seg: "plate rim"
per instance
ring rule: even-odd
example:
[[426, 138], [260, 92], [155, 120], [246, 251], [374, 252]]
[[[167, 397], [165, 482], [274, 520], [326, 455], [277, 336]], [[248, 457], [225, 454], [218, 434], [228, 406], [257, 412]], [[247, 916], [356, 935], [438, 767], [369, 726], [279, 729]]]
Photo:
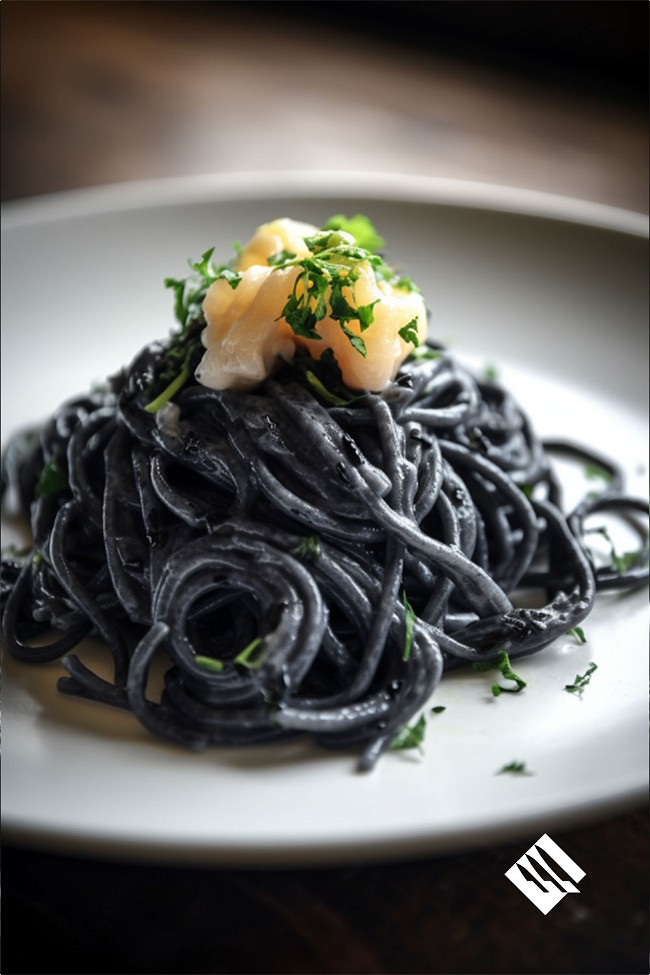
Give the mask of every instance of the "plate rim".
[[[338, 196], [387, 202], [432, 204], [457, 209], [473, 209], [578, 224], [590, 229], [602, 229], [648, 239], [648, 216], [607, 205], [542, 192], [464, 180], [376, 173], [287, 170], [280, 172], [221, 173], [137, 181], [83, 188], [2, 203], [2, 232], [46, 222], [96, 216], [105, 213], [213, 202], [262, 199], [282, 195], [295, 199]], [[647, 785], [639, 783], [623, 793], [603, 799], [591, 805], [558, 806], [552, 811], [534, 811], [508, 823], [496, 823], [479, 835], [466, 829], [441, 831], [435, 838], [429, 832], [409, 838], [394, 836], [371, 837], [365, 842], [341, 840], [335, 843], [310, 840], [293, 844], [250, 843], [206, 846], [199, 841], [180, 841], [177, 835], [168, 847], [158, 840], [144, 845], [141, 837], [132, 840], [91, 831], [82, 835], [18, 823], [3, 816], [4, 835], [8, 842], [64, 852], [128, 858], [133, 860], [239, 866], [288, 866], [347, 863], [352, 860], [375, 861], [451, 854], [507, 842], [528, 834], [537, 827], [565, 829], [635, 807], [647, 794]]]
[[37, 223], [95, 215], [116, 210], [131, 210], [205, 202], [220, 202], [237, 198], [253, 200], [282, 194], [297, 199], [308, 196], [343, 196], [401, 202], [418, 202], [456, 208], [480, 209], [580, 224], [593, 228], [600, 228], [647, 239], [650, 235], [650, 218], [647, 214], [611, 205], [545, 191], [481, 181], [395, 172], [330, 170], [258, 170], [192, 174], [103, 184], [60, 191], [3, 202], [1, 209], [3, 232]]
[[142, 835], [123, 836], [92, 830], [84, 833], [72, 832], [59, 827], [46, 829], [35, 825], [24, 825], [3, 817], [2, 826], [6, 843], [18, 847], [69, 856], [85, 856], [155, 865], [233, 869], [252, 868], [256, 869], [339, 868], [353, 863], [375, 864], [476, 853], [485, 849], [515, 844], [541, 831], [561, 833], [632, 811], [648, 800], [648, 786], [640, 785], [596, 803], [588, 802], [560, 805], [551, 812], [544, 810], [531, 811], [513, 821], [501, 821], [488, 824], [480, 832], [466, 827], [443, 829], [434, 838], [429, 831], [419, 830], [410, 835], [398, 830], [363, 839], [356, 836], [333, 841], [329, 836], [290, 843], [265, 840], [257, 842], [249, 840], [209, 843], [201, 839], [178, 840], [178, 836], [152, 839]]

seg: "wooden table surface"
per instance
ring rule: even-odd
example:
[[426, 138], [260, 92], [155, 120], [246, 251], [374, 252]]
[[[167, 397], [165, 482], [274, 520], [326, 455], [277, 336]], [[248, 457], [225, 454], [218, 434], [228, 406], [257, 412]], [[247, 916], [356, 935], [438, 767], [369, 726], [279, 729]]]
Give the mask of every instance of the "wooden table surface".
[[[647, 112], [638, 81], [648, 6], [639, 3], [529, 4], [365, 4], [310, 4], [44, 3], [7, 0], [2, 4], [3, 86], [2, 200], [105, 183], [207, 172], [298, 169], [374, 170], [472, 179], [559, 193], [640, 211], [647, 211]], [[3, 852], [4, 973], [94, 973], [630, 973], [648, 971], [647, 814], [640, 808], [552, 835], [587, 874], [579, 896], [568, 896], [547, 917], [538, 912], [502, 875], [538, 836], [496, 848], [408, 862], [297, 870], [192, 869], [73, 857], [7, 846]], [[545, 51], [540, 39], [572, 36], [576, 57]], [[479, 14], [486, 42], [475, 42]], [[558, 8], [564, 8], [565, 27], [557, 26]], [[528, 5], [533, 30], [520, 15]], [[609, 25], [611, 45], [601, 44]]]

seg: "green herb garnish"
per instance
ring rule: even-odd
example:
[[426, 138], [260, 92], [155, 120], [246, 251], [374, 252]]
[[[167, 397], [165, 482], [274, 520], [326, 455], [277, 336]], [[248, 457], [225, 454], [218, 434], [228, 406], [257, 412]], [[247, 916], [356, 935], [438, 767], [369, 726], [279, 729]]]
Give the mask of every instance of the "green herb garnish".
[[282, 264], [295, 258], [297, 255], [284, 249], [266, 258], [268, 266], [274, 266]]
[[445, 708], [447, 707], [439, 705], [431, 708], [430, 710], [432, 714], [438, 714], [443, 712], [447, 709]]
[[145, 407], [148, 412], [155, 413], [180, 390], [191, 376], [202, 352], [200, 334], [205, 324], [202, 304], [208, 289], [216, 280], [225, 279], [231, 288], [236, 289], [241, 279], [241, 274], [232, 268], [235, 257], [227, 264], [215, 265], [211, 259], [215, 248], [210, 248], [202, 254], [198, 261], [187, 260], [192, 273], [185, 278], [179, 279], [168, 277], [164, 279], [165, 286], [174, 292], [174, 310], [180, 329], [170, 340], [163, 354], [163, 367], [148, 392], [155, 395]]
[[[259, 652], [264, 642], [262, 637], [258, 637], [253, 640], [229, 662], [251, 669], [255, 669], [260, 666], [264, 658], [264, 654]], [[227, 662], [217, 658], [197, 655], [195, 658], [195, 662], [205, 669], [217, 673], [223, 672]]]
[[341, 214], [330, 216], [323, 226], [323, 230], [342, 230], [350, 234], [358, 245], [375, 254], [382, 249], [385, 243], [384, 239], [380, 236], [369, 218], [361, 213], [349, 218]]
[[586, 644], [587, 640], [584, 630], [581, 627], [577, 626], [572, 628], [567, 631], [567, 635], [573, 636], [578, 644], [581, 645]]
[[492, 364], [487, 364], [484, 366], [483, 375], [485, 380], [489, 382], [496, 382], [499, 377], [499, 373], [497, 368]]
[[339, 396], [327, 389], [314, 372], [310, 370], [306, 370], [304, 375], [313, 391], [323, 400], [333, 406], [345, 406], [350, 404], [351, 400]]
[[[309, 340], [322, 341], [317, 324], [328, 315], [336, 322], [354, 349], [364, 358], [368, 353], [362, 334], [374, 323], [374, 309], [379, 299], [365, 304], [356, 304], [354, 288], [361, 275], [360, 264], [369, 264], [377, 280], [407, 291], [418, 291], [416, 286], [408, 276], [399, 277], [377, 252], [384, 243], [369, 219], [361, 213], [349, 218], [339, 214], [331, 217], [321, 230], [304, 239], [311, 255], [303, 258], [284, 248], [268, 258], [267, 263], [274, 270], [296, 267], [298, 275], [277, 320], [284, 318], [295, 334]], [[187, 261], [192, 273], [185, 278], [165, 278], [164, 284], [174, 292], [174, 312], [181, 329], [170, 340], [162, 354], [160, 369], [148, 391], [150, 400], [144, 409], [154, 414], [175, 396], [191, 378], [203, 352], [200, 336], [205, 323], [202, 305], [208, 289], [216, 281], [223, 278], [233, 290], [238, 287], [243, 275], [233, 267], [242, 247], [234, 244], [235, 256], [227, 264], [215, 265], [213, 261], [214, 248], [207, 249], [198, 260]], [[350, 399], [347, 389], [333, 388], [324, 378], [320, 369], [310, 368], [301, 372], [301, 377], [321, 400], [332, 406], [347, 406], [358, 398]], [[399, 330], [402, 338], [415, 346], [418, 342], [416, 318]]]
[[402, 276], [392, 283], [395, 288], [409, 292], [420, 293], [420, 289], [409, 276]]
[[366, 393], [351, 395], [351, 391], [343, 382], [341, 372], [332, 349], [326, 347], [319, 359], [313, 359], [306, 350], [298, 349], [291, 363], [284, 366], [278, 373], [276, 378], [280, 381], [297, 380], [310, 388], [314, 395], [328, 405], [342, 407], [352, 406], [365, 401]]
[[256, 669], [262, 664], [264, 657], [263, 652], [260, 652], [263, 647], [264, 642], [262, 637], [256, 637], [234, 658], [233, 662], [248, 669]]
[[416, 615], [404, 591], [403, 594], [403, 604], [405, 608], [405, 632], [404, 641], [403, 660], [406, 661], [409, 659], [412, 648]]
[[[323, 339], [315, 327], [328, 313], [336, 321], [354, 349], [365, 358], [367, 351], [363, 338], [349, 327], [354, 322], [358, 322], [358, 330], [361, 334], [374, 322], [374, 301], [361, 306], [354, 303], [354, 286], [360, 275], [360, 264], [369, 263], [377, 279], [395, 282], [401, 280], [406, 288], [406, 279], [399, 279], [395, 273], [371, 247], [361, 245], [353, 232], [351, 241], [350, 231], [343, 227], [344, 217], [333, 218], [334, 227], [329, 220], [323, 229], [304, 240], [312, 255], [304, 258], [292, 257], [273, 263], [275, 270], [294, 266], [300, 269], [292, 290], [278, 318], [284, 318], [296, 335], [313, 340]], [[367, 235], [359, 234], [360, 238], [365, 241]]]
[[67, 477], [55, 460], [50, 460], [45, 465], [35, 486], [35, 498], [41, 498], [47, 496], [54, 496], [65, 492], [68, 486]]
[[198, 655], [195, 657], [195, 661], [198, 665], [207, 670], [218, 673], [223, 671], [225, 664], [220, 660], [215, 658]]
[[321, 550], [320, 540], [318, 536], [314, 535], [303, 538], [295, 547], [292, 552], [296, 557], [306, 562], [314, 562], [320, 556]]
[[526, 762], [512, 761], [501, 768], [494, 774], [502, 774], [506, 773], [510, 774], [526, 776], [530, 776], [534, 774], [526, 768]]
[[564, 689], [570, 693], [576, 694], [581, 697], [585, 687], [590, 683], [591, 676], [597, 668], [597, 664], [593, 662], [590, 662], [587, 669], [583, 675], [577, 674], [573, 683], [565, 685]]
[[499, 696], [502, 692], [511, 693], [517, 693], [527, 686], [527, 682], [517, 675], [512, 669], [507, 651], [500, 650], [496, 661], [488, 661], [474, 662], [472, 666], [476, 671], [487, 671], [493, 669], [499, 669], [503, 677], [514, 682], [516, 687], [506, 687], [498, 683], [494, 683], [491, 688], [493, 696]]
[[404, 727], [393, 739], [389, 747], [392, 750], [399, 750], [416, 748], [423, 752], [422, 745], [426, 729], [426, 720], [423, 713], [414, 725]]
[[212, 261], [214, 246], [203, 253], [198, 261], [188, 260], [188, 265], [194, 273], [183, 279], [177, 279], [169, 277], [164, 279], [164, 285], [174, 291], [175, 306], [175, 313], [177, 320], [184, 331], [188, 329], [194, 321], [203, 317], [201, 306], [207, 290], [213, 282], [220, 278], [225, 278], [233, 289], [237, 287], [241, 279], [241, 274], [233, 270], [230, 263], [215, 266]]
[[145, 405], [144, 409], [149, 412], [154, 414], [174, 396], [183, 386], [190, 377], [192, 370], [190, 364], [194, 350], [193, 348], [188, 348], [181, 370], [162, 391], [152, 401]]
[[610, 557], [612, 565], [618, 574], [622, 575], [639, 562], [643, 554], [641, 550], [637, 550], [627, 551], [619, 554], [609, 533], [606, 527], [600, 526], [592, 529], [587, 529], [587, 533], [594, 534], [600, 534], [608, 544], [610, 549]]
[[[358, 320], [360, 331], [367, 329], [374, 319], [373, 307], [375, 303], [354, 308], [343, 293], [343, 289], [352, 287], [359, 277], [359, 271], [347, 259], [357, 255], [357, 266], [364, 258], [358, 258], [355, 248], [336, 245], [328, 249], [321, 248], [320, 256], [289, 261], [277, 266], [298, 265], [303, 269], [295, 281], [294, 287], [279, 317], [284, 317], [294, 333], [307, 339], [322, 340], [321, 336], [316, 330], [316, 325], [326, 316], [328, 297], [332, 318], [337, 321], [354, 348], [365, 357], [366, 349], [363, 339], [348, 327], [352, 321]], [[318, 246], [311, 237], [307, 244], [318, 251]], [[336, 258], [345, 259], [345, 263], [337, 264]]]
[[607, 482], [611, 482], [613, 478], [612, 474], [599, 465], [593, 463], [589, 463], [585, 465], [584, 473], [586, 478], [592, 480], [599, 479]]
[[408, 343], [409, 342], [415, 347], [419, 346], [418, 328], [418, 320], [417, 316], [412, 319], [404, 326], [398, 330], [398, 333], [403, 340]]
[[424, 344], [413, 348], [410, 352], [407, 361], [411, 360], [431, 360], [440, 358], [443, 355], [442, 350], [432, 348], [429, 344]]

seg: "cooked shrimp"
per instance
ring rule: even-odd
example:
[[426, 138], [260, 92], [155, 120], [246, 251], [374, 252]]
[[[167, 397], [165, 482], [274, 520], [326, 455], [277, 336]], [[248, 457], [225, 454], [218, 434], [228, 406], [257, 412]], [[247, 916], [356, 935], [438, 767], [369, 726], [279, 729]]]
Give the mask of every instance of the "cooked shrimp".
[[274, 266], [267, 261], [281, 252], [302, 260], [311, 254], [305, 239], [319, 232], [316, 226], [282, 218], [260, 226], [242, 250], [235, 266], [240, 275], [236, 288], [223, 278], [216, 280], [207, 291], [203, 306], [207, 324], [201, 336], [206, 351], [195, 375], [199, 382], [214, 389], [252, 389], [268, 377], [279, 361], [291, 361], [297, 348], [305, 348], [317, 360], [327, 348], [332, 349], [346, 385], [353, 389], [380, 391], [392, 379], [413, 346], [398, 334], [409, 323], [415, 328], [419, 341], [425, 341], [427, 330], [425, 305], [420, 293], [376, 278], [373, 268], [366, 259], [355, 266], [357, 278], [351, 286], [343, 288], [343, 295], [353, 308], [372, 304], [374, 320], [362, 333], [360, 323], [353, 319], [346, 326], [353, 335], [362, 336], [367, 351], [365, 357], [353, 346], [327, 303], [325, 316], [314, 327], [322, 339], [310, 339], [296, 334], [281, 314], [291, 294], [304, 295], [300, 266]]

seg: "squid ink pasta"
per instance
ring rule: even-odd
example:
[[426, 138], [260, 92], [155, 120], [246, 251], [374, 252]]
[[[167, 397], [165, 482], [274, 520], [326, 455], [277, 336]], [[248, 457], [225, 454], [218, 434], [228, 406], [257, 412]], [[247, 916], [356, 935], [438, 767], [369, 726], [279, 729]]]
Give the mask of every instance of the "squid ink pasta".
[[[191, 749], [257, 744], [303, 734], [324, 748], [355, 749], [360, 769], [369, 770], [429, 701], [448, 669], [536, 653], [587, 618], [599, 590], [641, 587], [648, 579], [647, 502], [627, 496], [617, 465], [572, 443], [540, 441], [522, 408], [499, 383], [478, 378], [427, 337], [417, 288], [388, 275], [375, 247], [347, 232], [342, 218], [334, 218], [322, 231], [297, 225], [299, 241], [273, 238], [263, 262], [249, 263], [251, 245], [232, 263], [216, 269], [208, 251], [187, 279], [172, 282], [180, 328], [166, 342], [152, 343], [100, 390], [69, 400], [41, 427], [18, 434], [4, 450], [3, 491], [8, 508], [29, 518], [33, 542], [27, 552], [4, 554], [2, 565], [2, 630], [8, 651], [19, 660], [37, 664], [61, 659], [67, 675], [57, 682], [61, 692], [129, 710], [153, 736]], [[586, 519], [608, 511], [636, 526], [640, 543], [633, 559], [598, 567], [587, 544]], [[603, 491], [567, 511], [552, 460], [565, 453], [607, 473]], [[372, 329], [389, 328], [379, 311], [403, 294], [407, 306], [394, 328], [399, 354], [372, 385], [349, 374], [372, 358]], [[112, 679], [97, 675], [84, 659], [84, 639], [98, 636], [111, 651]], [[165, 660], [164, 689], [154, 698], [149, 689], [153, 661]], [[240, 334], [236, 353], [225, 342], [247, 324], [265, 348], [252, 348]], [[269, 312], [259, 311], [262, 289], [279, 289], [281, 303]], [[364, 298], [366, 265], [379, 297]], [[523, 605], [520, 595], [533, 589], [542, 595], [534, 606]], [[262, 375], [246, 374], [249, 362], [263, 363]], [[261, 286], [248, 269], [262, 266], [265, 273]]]

